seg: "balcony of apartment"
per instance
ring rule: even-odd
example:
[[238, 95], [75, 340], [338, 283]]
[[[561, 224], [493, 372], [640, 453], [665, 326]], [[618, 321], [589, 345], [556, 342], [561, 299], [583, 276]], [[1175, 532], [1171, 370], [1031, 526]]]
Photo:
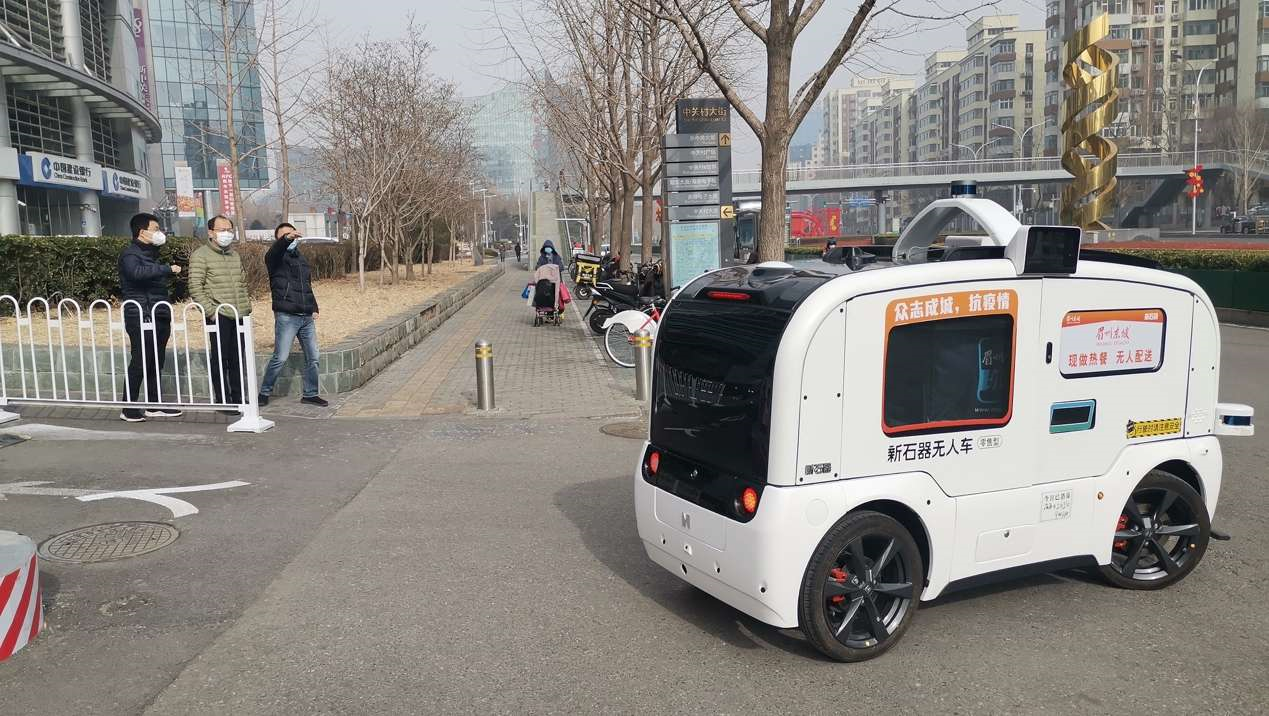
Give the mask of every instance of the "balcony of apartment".
[[1215, 44], [1222, 46], [1237, 41], [1238, 37], [1238, 33], [1236, 29], [1233, 30], [1221, 32], [1216, 35], [1216, 40]]
[[1061, 22], [1061, 15], [1058, 13], [1046, 15], [1045, 26], [1046, 29], [1059, 26]]
[[1015, 136], [1012, 129], [1006, 127], [996, 126], [993, 125], [989, 131], [989, 136], [993, 139], [1011, 137]]
[[1220, 21], [1237, 16], [1239, 11], [1239, 3], [1230, 3], [1217, 9], [1216, 14], [1217, 21]]
[[1017, 95], [1016, 89], [1008, 89], [991, 93], [988, 97], [988, 101], [993, 103], [1002, 100], [1013, 100]]
[[990, 56], [989, 63], [991, 65], [995, 65], [1003, 63], [1011, 63], [1016, 61], [1017, 55], [1015, 51], [1008, 51], [1006, 52], [999, 52]]

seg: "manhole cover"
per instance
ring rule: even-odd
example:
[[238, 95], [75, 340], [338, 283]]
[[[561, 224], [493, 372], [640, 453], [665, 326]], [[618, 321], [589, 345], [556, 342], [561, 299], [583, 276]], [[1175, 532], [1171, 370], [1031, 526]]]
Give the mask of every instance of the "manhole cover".
[[180, 534], [176, 528], [168, 524], [149, 522], [116, 522], [85, 527], [57, 535], [40, 544], [39, 552], [42, 557], [55, 561], [73, 563], [87, 563], [109, 561], [135, 556], [155, 551], [173, 543]]
[[641, 421], [629, 421], [625, 422], [616, 422], [603, 425], [600, 429], [602, 433], [618, 437], [640, 440], [646, 439], [647, 435], [647, 427], [645, 423]]

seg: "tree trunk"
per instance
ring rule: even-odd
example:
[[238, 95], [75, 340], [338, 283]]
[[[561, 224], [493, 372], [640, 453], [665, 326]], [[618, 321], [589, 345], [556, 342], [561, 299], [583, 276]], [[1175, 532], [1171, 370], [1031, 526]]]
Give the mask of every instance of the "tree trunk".
[[272, 93], [276, 123], [279, 169], [281, 184], [281, 207], [284, 220], [289, 220], [291, 189], [289, 169], [289, 150], [285, 123], [282, 113], [280, 78], [278, 39], [277, 34], [278, 10], [275, 6], [269, 8], [271, 41], [270, 54], [273, 74], [271, 80], [274, 84]]
[[634, 193], [635, 182], [628, 176], [623, 174], [622, 183], [622, 206], [623, 222], [621, 228], [621, 242], [623, 247], [622, 256], [622, 269], [629, 269], [631, 265], [631, 253], [633, 249], [633, 231], [635, 198]]
[[758, 256], [760, 261], [783, 261], [786, 241], [785, 213], [786, 197], [786, 169], [788, 153], [787, 142], [770, 139], [762, 144], [761, 163], [761, 195], [763, 199], [763, 206], [760, 217], [758, 244]]

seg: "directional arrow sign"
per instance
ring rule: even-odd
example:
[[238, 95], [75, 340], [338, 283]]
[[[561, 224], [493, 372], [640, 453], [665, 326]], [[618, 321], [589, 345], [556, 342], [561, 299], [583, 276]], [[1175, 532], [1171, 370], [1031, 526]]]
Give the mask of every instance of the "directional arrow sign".
[[46, 487], [51, 482], [45, 481], [30, 481], [0, 484], [0, 500], [5, 500], [7, 495], [74, 497], [81, 501], [87, 502], [113, 498], [136, 499], [165, 507], [171, 511], [174, 518], [195, 514], [200, 512], [193, 504], [180, 499], [167, 496], [171, 493], [180, 493], [224, 489], [251, 484], [243, 481], [233, 481], [184, 487], [158, 488], [117, 491], [110, 491], [86, 489]]

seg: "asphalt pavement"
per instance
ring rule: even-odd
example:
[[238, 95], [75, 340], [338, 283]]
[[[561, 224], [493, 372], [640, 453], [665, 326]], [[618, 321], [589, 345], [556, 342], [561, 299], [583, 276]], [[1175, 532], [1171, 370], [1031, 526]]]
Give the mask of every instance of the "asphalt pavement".
[[[1267, 584], [1269, 434], [1224, 441], [1226, 473], [1217, 522], [1234, 540], [1214, 543], [1196, 572], [1171, 589], [1143, 594], [1113, 589], [1079, 572], [1066, 572], [954, 594], [922, 607], [902, 642], [878, 661], [849, 665], [827, 662], [794, 631], [769, 628], [693, 589], [647, 560], [636, 536], [629, 480], [640, 443], [600, 433], [600, 426], [629, 418], [603, 415], [601, 394], [593, 417], [447, 414], [408, 419], [280, 417], [277, 429], [262, 436], [227, 435], [219, 425], [150, 422], [138, 427], [93, 421], [39, 420], [53, 427], [0, 450], [0, 484], [48, 480], [53, 488], [117, 489], [247, 481], [250, 485], [180, 495], [200, 512], [175, 519], [160, 505], [124, 499], [85, 502], [69, 497], [12, 494], [0, 504], [0, 524], [41, 540], [69, 528], [116, 520], [153, 520], [175, 524], [182, 532], [175, 544], [147, 555], [94, 565], [45, 564], [49, 629], [16, 657], [0, 664], [0, 712], [18, 714], [817, 713], [1265, 713], [1269, 706], [1269, 614], [1260, 606]], [[1223, 327], [1222, 398], [1256, 405], [1262, 424], [1269, 413], [1268, 331]], [[134, 433], [120, 439], [60, 431], [64, 427]]]

